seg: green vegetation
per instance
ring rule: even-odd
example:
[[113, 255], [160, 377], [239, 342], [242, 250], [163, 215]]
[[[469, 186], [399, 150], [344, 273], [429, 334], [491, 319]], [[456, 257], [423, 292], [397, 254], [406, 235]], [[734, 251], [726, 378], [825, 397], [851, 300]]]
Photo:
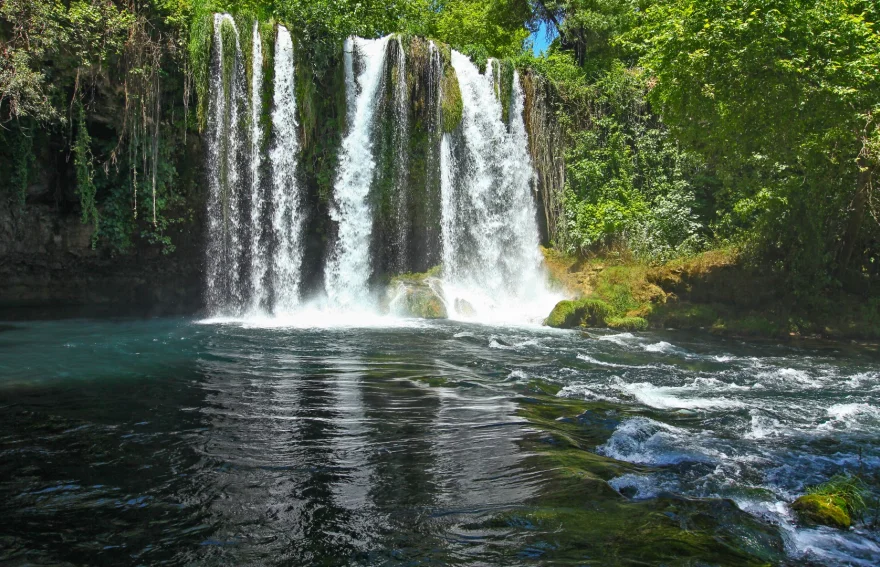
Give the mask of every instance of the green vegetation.
[[867, 511], [866, 498], [867, 492], [864, 482], [855, 476], [841, 474], [833, 477], [824, 483], [808, 489], [806, 494], [796, 499], [792, 506], [806, 521], [846, 529], [850, 527], [853, 518], [861, 517]]
[[540, 492], [523, 507], [499, 513], [482, 526], [508, 530], [522, 530], [530, 543], [553, 542], [552, 546], [544, 547], [543, 561], [563, 565], [582, 565], [586, 555], [594, 564], [609, 565], [625, 564], [678, 565], [765, 565], [778, 563], [783, 555], [782, 539], [774, 528], [739, 510], [732, 502], [712, 499], [699, 500], [665, 496], [644, 500], [631, 500], [613, 489], [607, 481], [625, 474], [647, 474], [652, 469], [595, 454], [595, 447], [607, 441], [618, 423], [638, 410], [603, 401], [587, 402], [559, 398], [554, 395], [558, 386], [534, 380], [521, 393], [518, 413], [538, 432], [519, 442], [530, 455], [524, 464], [542, 479]]
[[598, 326], [604, 324], [605, 320], [613, 311], [612, 307], [600, 299], [586, 298], [578, 300], [570, 301], [566, 300], [559, 302], [555, 307], [545, 322], [547, 326], [558, 328], [571, 328], [581, 326]]

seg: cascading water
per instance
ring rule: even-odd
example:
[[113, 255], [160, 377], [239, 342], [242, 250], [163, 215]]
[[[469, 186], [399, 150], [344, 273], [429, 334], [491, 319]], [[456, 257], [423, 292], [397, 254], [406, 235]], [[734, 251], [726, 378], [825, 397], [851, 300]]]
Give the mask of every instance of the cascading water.
[[395, 121], [394, 136], [394, 146], [396, 162], [395, 197], [394, 210], [395, 208], [397, 231], [394, 244], [396, 249], [395, 268], [397, 272], [405, 272], [409, 266], [408, 249], [409, 231], [410, 227], [408, 211], [408, 200], [407, 175], [409, 156], [408, 138], [409, 134], [408, 119], [410, 102], [408, 92], [406, 73], [406, 55], [402, 41], [398, 37], [397, 44], [396, 79], [394, 93], [394, 117]]
[[[373, 153], [373, 131], [385, 64], [386, 49], [390, 36], [374, 40], [351, 38], [346, 40], [344, 50], [348, 131], [342, 143], [334, 199], [330, 212], [331, 219], [337, 224], [336, 242], [325, 271], [325, 288], [331, 306], [345, 308], [369, 308], [371, 303], [368, 283], [372, 272], [370, 249], [370, 239], [373, 227], [373, 213], [368, 199], [376, 163]], [[358, 60], [359, 73], [355, 74], [355, 54]]]
[[209, 309], [216, 315], [235, 316], [268, 312], [290, 312], [299, 303], [303, 216], [300, 191], [296, 178], [298, 147], [294, 77], [293, 43], [288, 29], [277, 26], [274, 60], [274, 92], [272, 115], [272, 145], [269, 153], [270, 179], [264, 179], [266, 135], [262, 124], [264, 87], [262, 38], [258, 22], [253, 27], [251, 80], [249, 96], [238, 30], [232, 17], [226, 14], [216, 14], [214, 19], [215, 31], [210, 83], [212, 96], [209, 111], [208, 162], [209, 178], [207, 268], [207, 301]]
[[276, 248], [273, 257], [272, 285], [275, 295], [275, 312], [290, 312], [299, 304], [303, 250], [302, 237], [304, 218], [300, 188], [296, 180], [297, 158], [299, 149], [297, 136], [296, 101], [292, 39], [287, 29], [278, 25], [275, 50], [274, 85], [274, 109], [272, 115], [272, 122], [275, 142], [270, 155], [272, 170], [272, 200], [274, 207], [272, 217], [272, 229]]
[[490, 60], [483, 75], [467, 57], [453, 50], [452, 61], [461, 90], [463, 113], [460, 131], [445, 135], [441, 143], [441, 178], [443, 217], [444, 292], [450, 312], [462, 316], [472, 311], [482, 320], [537, 320], [545, 316], [558, 298], [548, 292], [539, 249], [539, 235], [532, 189], [534, 174], [530, 160], [523, 117], [523, 92], [516, 72], [513, 77], [509, 129], [505, 124]]
[[261, 172], [263, 161], [263, 148], [264, 134], [262, 126], [263, 65], [262, 41], [258, 22], [254, 22], [252, 36], [252, 70], [250, 95], [251, 99], [250, 128], [250, 190], [251, 200], [250, 207], [251, 271], [250, 275], [251, 297], [251, 310], [256, 311], [266, 307], [268, 289], [265, 278], [267, 274], [269, 253], [263, 223], [263, 213], [265, 202], [263, 195]]
[[244, 176], [244, 146], [242, 142], [241, 110], [246, 104], [246, 83], [245, 72], [237, 27], [232, 17], [227, 14], [215, 14], [214, 19], [214, 48], [210, 71], [211, 98], [209, 102], [208, 137], [207, 145], [209, 198], [208, 203], [208, 241], [206, 259], [207, 285], [207, 304], [212, 311], [240, 311], [243, 304], [241, 229], [241, 183]]
[[[524, 94], [514, 73], [507, 113], [498, 99], [507, 99], [491, 62], [483, 75], [465, 56], [453, 51], [451, 63], [433, 43], [418, 39], [406, 44], [390, 37], [371, 40], [351, 38], [344, 43], [346, 119], [328, 212], [329, 245], [324, 272], [325, 312], [377, 312], [379, 291], [370, 287], [382, 276], [429, 269], [443, 259], [443, 280], [432, 280], [432, 290], [442, 295], [450, 316], [487, 321], [534, 322], [547, 314], [556, 298], [547, 292], [541, 262], [532, 169], [523, 114]], [[214, 42], [211, 66], [208, 150], [209, 182], [207, 268], [207, 301], [213, 315], [234, 317], [302, 313], [303, 273], [321, 269], [305, 262], [307, 213], [326, 197], [313, 194], [308, 171], [298, 172], [300, 149], [293, 38], [285, 27], [276, 26], [272, 85], [264, 80], [264, 45], [259, 23], [253, 25], [249, 84], [234, 18], [222, 13], [214, 17]], [[443, 88], [446, 82], [461, 93], [462, 120], [457, 127], [446, 124]], [[272, 88], [271, 131], [264, 124], [265, 89]]]

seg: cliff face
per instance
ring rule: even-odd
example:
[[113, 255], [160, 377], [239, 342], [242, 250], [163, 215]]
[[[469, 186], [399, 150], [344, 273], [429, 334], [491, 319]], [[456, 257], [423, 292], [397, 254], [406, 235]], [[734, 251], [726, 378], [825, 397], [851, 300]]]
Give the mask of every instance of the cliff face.
[[159, 315], [195, 313], [201, 306], [201, 226], [197, 223], [186, 226], [175, 235], [176, 251], [164, 255], [158, 247], [144, 244], [124, 255], [114, 255], [107, 249], [92, 249], [93, 226], [83, 224], [77, 214], [62, 214], [53, 206], [42, 204], [29, 204], [21, 210], [13, 210], [5, 205], [0, 206], [0, 311], [8, 317], [31, 317], [69, 315], [86, 316], [104, 314]]

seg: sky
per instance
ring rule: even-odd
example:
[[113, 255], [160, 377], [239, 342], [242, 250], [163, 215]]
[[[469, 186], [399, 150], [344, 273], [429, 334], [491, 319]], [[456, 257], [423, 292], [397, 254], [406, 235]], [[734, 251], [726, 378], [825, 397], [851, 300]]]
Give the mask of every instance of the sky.
[[545, 51], [556, 35], [555, 30], [553, 30], [553, 34], [551, 38], [548, 39], [547, 34], [547, 22], [542, 22], [537, 33], [530, 35], [533, 42], [533, 51], [535, 55], [539, 55]]

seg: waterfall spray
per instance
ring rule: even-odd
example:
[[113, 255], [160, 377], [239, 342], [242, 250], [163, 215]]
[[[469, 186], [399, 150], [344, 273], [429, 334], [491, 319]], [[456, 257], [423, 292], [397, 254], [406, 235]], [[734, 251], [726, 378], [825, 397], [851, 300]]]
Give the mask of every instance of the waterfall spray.
[[262, 189], [261, 168], [263, 161], [263, 144], [264, 134], [262, 126], [263, 61], [262, 42], [259, 27], [259, 23], [255, 21], [253, 26], [252, 39], [252, 73], [250, 95], [251, 99], [250, 128], [250, 243], [251, 265], [250, 275], [251, 297], [251, 311], [258, 311], [266, 307], [267, 293], [265, 278], [267, 270], [268, 254], [262, 221], [262, 215], [265, 202]]
[[394, 92], [394, 114], [395, 124], [393, 140], [396, 160], [395, 175], [394, 206], [396, 218], [396, 231], [394, 244], [396, 251], [394, 267], [396, 272], [404, 272], [409, 266], [409, 239], [410, 221], [408, 212], [409, 200], [409, 193], [407, 185], [408, 164], [409, 158], [409, 131], [408, 127], [410, 102], [406, 74], [406, 56], [402, 40], [398, 36], [397, 41], [396, 81]]
[[523, 95], [518, 76], [514, 75], [510, 114], [510, 130], [504, 123], [493, 71], [494, 61], [490, 60], [483, 75], [465, 55], [452, 51], [452, 64], [457, 74], [463, 100], [463, 117], [459, 132], [443, 136], [441, 151], [445, 291], [451, 312], [456, 313], [456, 304], [462, 299], [471, 305], [481, 319], [506, 320], [537, 319], [546, 315], [556, 298], [547, 291], [540, 253], [535, 203], [532, 194], [534, 173], [531, 165], [522, 113]]

